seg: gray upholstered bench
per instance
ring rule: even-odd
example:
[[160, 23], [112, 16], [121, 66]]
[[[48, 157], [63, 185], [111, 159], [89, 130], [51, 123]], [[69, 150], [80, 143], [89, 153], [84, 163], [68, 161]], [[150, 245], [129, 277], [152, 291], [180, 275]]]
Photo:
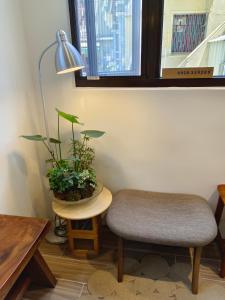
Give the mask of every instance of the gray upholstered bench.
[[107, 223], [109, 227], [118, 237], [118, 281], [121, 282], [123, 278], [123, 239], [171, 246], [194, 247], [194, 253], [192, 283], [192, 293], [198, 294], [198, 285], [200, 261], [202, 247], [211, 242], [217, 236], [217, 226], [212, 212], [206, 200], [199, 196], [194, 195], [161, 193], [140, 191], [136, 190], [122, 190], [115, 195], [111, 206], [107, 215]]

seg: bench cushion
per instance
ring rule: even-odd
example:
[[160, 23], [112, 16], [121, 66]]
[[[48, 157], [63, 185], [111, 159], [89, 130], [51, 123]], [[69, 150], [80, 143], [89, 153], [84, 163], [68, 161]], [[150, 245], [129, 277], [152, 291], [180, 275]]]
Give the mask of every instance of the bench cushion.
[[206, 200], [200, 196], [184, 194], [161, 193], [155, 192], [148, 192], [136, 190], [122, 190], [115, 195], [111, 206], [107, 215], [107, 224], [114, 233], [125, 239], [158, 244], [173, 246], [194, 247], [203, 246], [211, 242], [217, 236], [217, 228], [214, 216]]

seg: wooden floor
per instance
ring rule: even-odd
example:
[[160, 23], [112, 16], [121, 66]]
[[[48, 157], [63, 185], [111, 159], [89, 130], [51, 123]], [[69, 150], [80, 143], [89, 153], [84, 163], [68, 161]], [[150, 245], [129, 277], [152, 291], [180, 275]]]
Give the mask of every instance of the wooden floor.
[[[103, 234], [102, 249], [101, 253], [97, 258], [90, 260], [81, 260], [73, 258], [68, 251], [67, 244], [61, 245], [55, 245], [43, 242], [40, 247], [41, 252], [53, 273], [54, 273], [58, 280], [57, 287], [53, 290], [49, 290], [43, 289], [28, 291], [24, 299], [41, 299], [45, 300], [52, 299], [56, 300], [69, 299], [74, 299], [78, 298], [82, 291], [85, 293], [85, 287], [89, 277], [97, 270], [106, 270], [113, 267], [115, 264], [115, 249], [116, 241], [114, 236], [106, 230], [105, 234]], [[172, 264], [177, 261], [184, 262], [190, 261], [190, 253], [189, 249], [159, 246], [132, 242], [126, 242], [126, 256], [139, 259], [147, 253], [159, 254], [167, 259], [168, 262]], [[216, 244], [212, 243], [204, 249], [201, 264], [200, 276], [205, 279], [212, 280], [224, 285], [225, 281], [218, 276], [218, 272], [220, 260], [219, 252]]]

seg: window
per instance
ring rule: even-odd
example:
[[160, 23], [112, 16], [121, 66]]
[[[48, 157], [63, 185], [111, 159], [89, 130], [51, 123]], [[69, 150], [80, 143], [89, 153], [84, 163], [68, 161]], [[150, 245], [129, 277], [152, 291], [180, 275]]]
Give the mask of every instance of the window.
[[173, 20], [173, 28], [172, 47], [172, 51], [173, 53], [186, 52], [190, 52], [194, 50], [204, 39], [205, 38], [206, 22], [206, 14], [187, 14], [183, 15], [174, 15]]
[[[86, 68], [76, 75], [76, 85], [81, 86], [135, 87], [185, 86], [225, 86], [225, 0], [137, 0], [69, 0], [72, 38], [74, 44], [80, 51], [85, 62]], [[214, 67], [214, 77], [203, 79], [163, 79], [161, 76], [163, 68], [177, 68], [179, 67]]]
[[118, 1], [98, 0], [93, 1], [77, 0], [75, 2], [78, 22], [79, 42], [79, 47], [84, 60], [86, 64], [86, 69], [82, 72], [82, 76], [131, 76], [140, 75], [141, 70], [140, 66], [141, 46], [140, 48], [141, 38], [141, 0], [122, 0]]
[[217, 85], [225, 85], [224, 69], [225, 63], [225, 0], [210, 0], [188, 1], [164, 0], [164, 6], [162, 47], [161, 64], [161, 72], [163, 68], [214, 67], [214, 78], [205, 80], [199, 79], [192, 80], [191, 84], [196, 84], [200, 86]]

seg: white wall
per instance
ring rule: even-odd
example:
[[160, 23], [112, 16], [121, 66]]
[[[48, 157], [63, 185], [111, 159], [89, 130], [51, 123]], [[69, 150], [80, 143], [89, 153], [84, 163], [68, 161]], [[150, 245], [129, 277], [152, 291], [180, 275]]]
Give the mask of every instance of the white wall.
[[[51, 129], [55, 131], [56, 116], [54, 112], [54, 107], [79, 115], [82, 121], [86, 123], [86, 128], [105, 130], [108, 134], [103, 138], [95, 142], [97, 156], [96, 165], [99, 177], [103, 180], [104, 184], [114, 191], [124, 188], [137, 188], [149, 190], [174, 192], [197, 193], [207, 198], [213, 206], [216, 198], [216, 184], [225, 182], [225, 90], [187, 89], [87, 89], [75, 88], [72, 74], [57, 78], [54, 72], [53, 50], [45, 59], [44, 68], [45, 91], [48, 98], [48, 110]], [[67, 0], [23, 0], [24, 16], [26, 27], [26, 32], [34, 75], [37, 75], [36, 66], [40, 53], [54, 38], [56, 29], [63, 28], [69, 33], [69, 20], [67, 4]], [[65, 131], [69, 129], [65, 125]]]
[[1, 68], [0, 77], [0, 126], [1, 130], [0, 145], [0, 213], [5, 214], [24, 215], [31, 216], [33, 215], [44, 216], [48, 215], [46, 201], [41, 181], [40, 175], [37, 151], [35, 146], [19, 138], [20, 135], [36, 131], [38, 126], [36, 115], [37, 110], [34, 99], [33, 84], [31, 80], [31, 72], [28, 66], [27, 57], [28, 57], [24, 32], [23, 21], [21, 11], [21, 1], [17, 0], [0, 0], [0, 34], [1, 38], [0, 45], [0, 64]]

